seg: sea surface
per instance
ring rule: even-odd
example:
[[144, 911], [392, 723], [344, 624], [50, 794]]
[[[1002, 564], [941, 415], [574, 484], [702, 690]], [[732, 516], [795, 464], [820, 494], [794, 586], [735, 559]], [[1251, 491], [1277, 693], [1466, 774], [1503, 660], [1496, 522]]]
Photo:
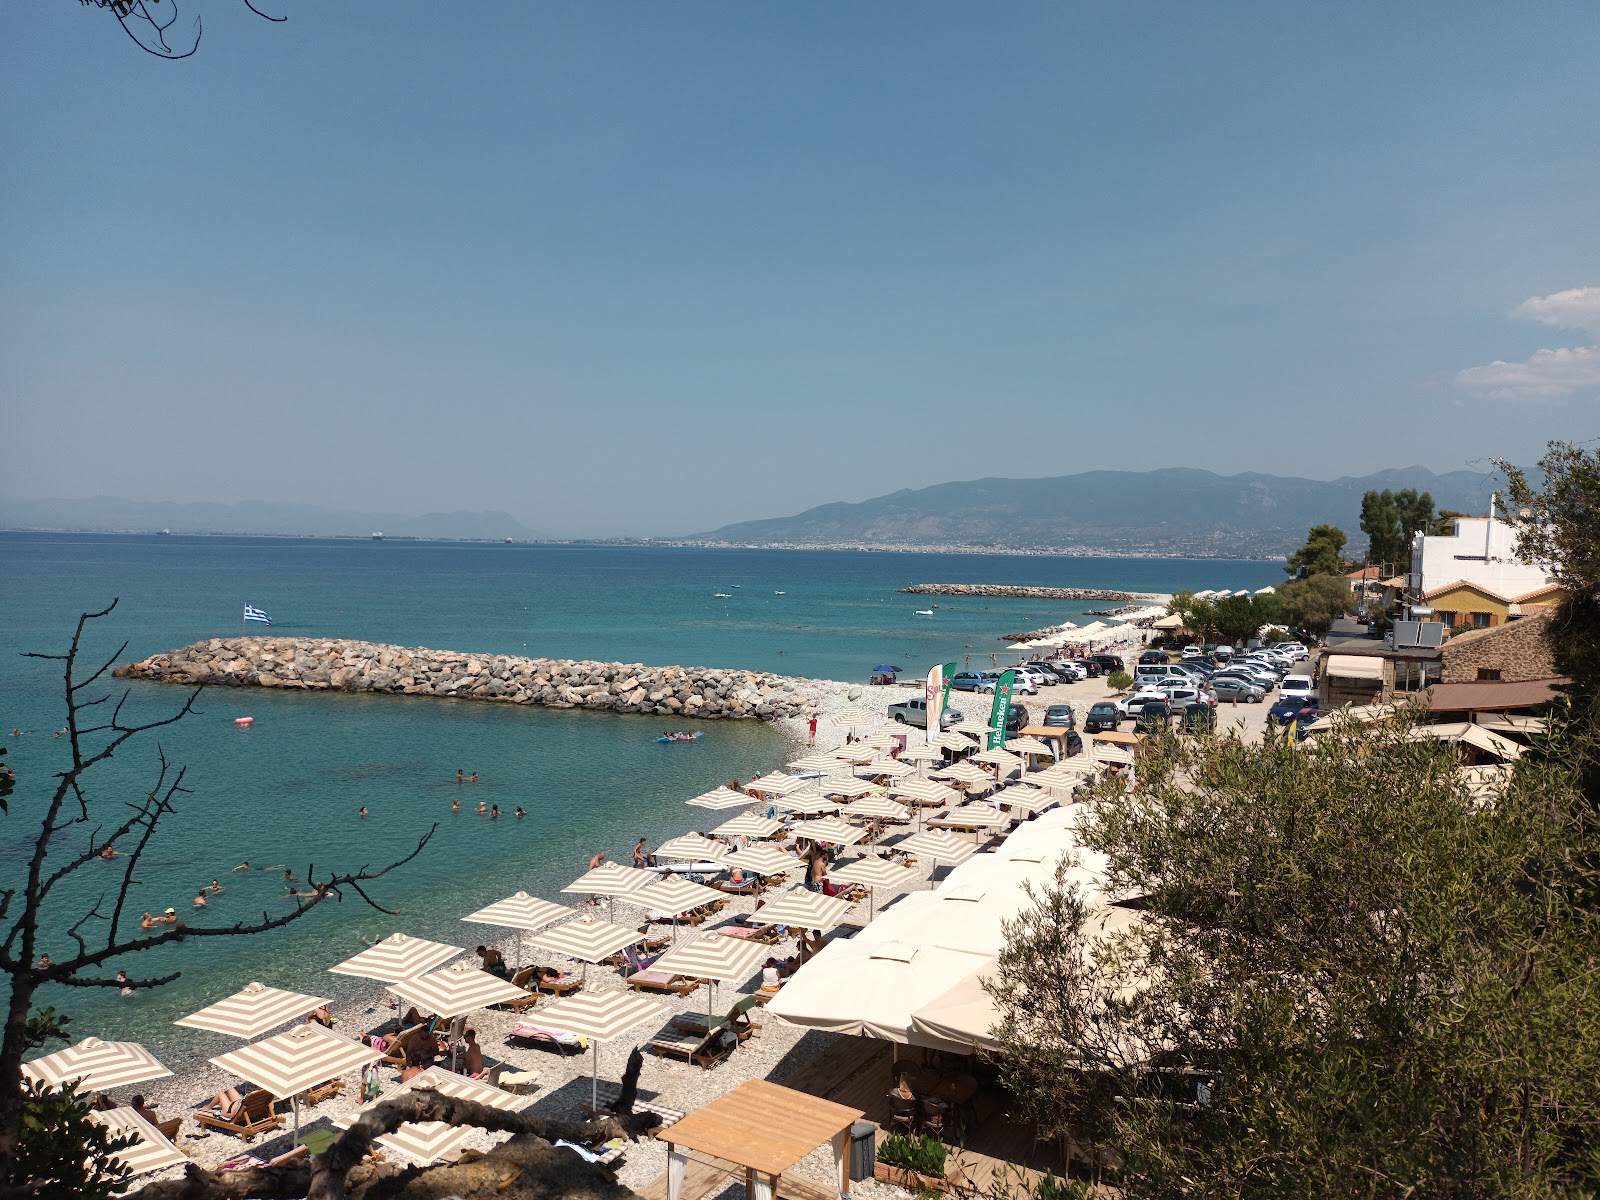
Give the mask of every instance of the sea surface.
[[[196, 889], [216, 878], [227, 888], [203, 915], [213, 925], [291, 912], [281, 874], [384, 865], [432, 837], [415, 860], [370, 886], [391, 917], [350, 895], [277, 932], [243, 939], [195, 939], [112, 963], [141, 978], [180, 973], [165, 987], [124, 997], [115, 989], [58, 989], [39, 998], [72, 1015], [74, 1034], [141, 1040], [172, 1066], [230, 1048], [226, 1040], [172, 1027], [171, 1021], [256, 979], [346, 1002], [376, 986], [325, 971], [378, 936], [400, 931], [471, 947], [501, 932], [459, 918], [520, 889], [555, 900], [600, 849], [625, 862], [636, 836], [658, 841], [719, 819], [682, 801], [719, 784], [778, 768], [793, 749], [784, 731], [752, 722], [710, 723], [694, 745], [658, 746], [661, 719], [419, 698], [215, 689], [202, 694], [191, 717], [131, 740], [86, 777], [90, 819], [53, 837], [49, 863], [56, 864], [97, 827], [112, 827], [161, 777], [161, 753], [183, 786], [136, 874], [131, 919], [171, 906], [192, 922]], [[266, 610], [274, 624], [249, 633], [349, 638], [474, 652], [757, 669], [863, 683], [880, 663], [924, 673], [932, 662], [1004, 653], [1001, 635], [1074, 619], [1096, 604], [899, 595], [908, 582], [1004, 583], [1169, 592], [1181, 588], [1255, 588], [1283, 579], [1276, 562], [1089, 558], [0, 533], [0, 741], [19, 780], [9, 817], [0, 818], [0, 886], [11, 886], [25, 871], [56, 776], [66, 763], [61, 663], [22, 655], [64, 653], [79, 614], [118, 604], [86, 630], [80, 667], [130, 660], [206, 638], [239, 635], [244, 604]], [[72, 948], [64, 928], [103, 901], [108, 910], [125, 861], [95, 861], [66, 878], [52, 897], [41, 948], [58, 958]], [[127, 696], [122, 720], [154, 720], [179, 708], [186, 692], [166, 684], [102, 680], [82, 695]], [[479, 800], [508, 814], [496, 820], [475, 813]], [[82, 928], [90, 943], [106, 926], [93, 917]], [[457, 785], [456, 770], [479, 774], [479, 784]], [[248, 731], [232, 725], [240, 714], [256, 718]], [[937, 602], [934, 618], [912, 614]]]

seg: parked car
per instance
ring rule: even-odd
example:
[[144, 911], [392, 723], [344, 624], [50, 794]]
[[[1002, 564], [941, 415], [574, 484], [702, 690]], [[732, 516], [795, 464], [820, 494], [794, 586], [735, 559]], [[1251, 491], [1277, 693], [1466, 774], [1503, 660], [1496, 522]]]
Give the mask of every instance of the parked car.
[[[886, 710], [886, 715], [896, 723], [910, 725], [921, 728], [927, 729], [927, 707], [926, 700], [922, 698], [913, 698], [899, 703], [889, 705]], [[940, 729], [947, 729], [964, 718], [960, 711], [947, 707], [940, 717]]]
[[1281, 652], [1288, 654], [1297, 661], [1306, 661], [1309, 657], [1309, 651], [1301, 642], [1284, 642], [1275, 647]]
[[1280, 682], [1279, 691], [1280, 700], [1286, 700], [1292, 697], [1297, 698], [1309, 698], [1316, 692], [1315, 684], [1309, 675], [1285, 675]]
[[1104, 673], [1098, 663], [1092, 658], [1077, 660], [1077, 663], [1089, 678], [1096, 678]]
[[1091, 656], [1091, 660], [1099, 666], [1103, 674], [1109, 674], [1113, 672], [1125, 670], [1124, 660], [1121, 656], [1105, 654]]
[[[1014, 676], [1013, 687], [1013, 694], [1037, 694], [1038, 689], [1031, 675], [1019, 672]], [[985, 672], [982, 676], [978, 691], [992, 695], [997, 689], [1001, 673]]]
[[1058, 660], [1053, 666], [1065, 681], [1077, 682], [1087, 678], [1087, 673], [1076, 660]]
[[1161, 650], [1144, 650], [1137, 659], [1138, 664], [1163, 664], [1169, 661], [1166, 653]]
[[1164, 704], [1168, 701], [1166, 694], [1153, 688], [1139, 690], [1132, 695], [1117, 703], [1124, 715], [1136, 719], [1146, 702], [1159, 702]]
[[1063, 703], [1050, 704], [1046, 709], [1043, 720], [1043, 725], [1054, 728], [1076, 728], [1076, 715], [1072, 705]]
[[980, 690], [983, 678], [980, 673], [970, 671], [956, 672], [951, 678], [951, 690], [975, 692]]
[[1181, 658], [1185, 660], [1202, 657], [1203, 651], [1201, 647], [1197, 645], [1185, 646], [1181, 653]]
[[1264, 695], [1264, 690], [1256, 683], [1241, 677], [1218, 675], [1209, 683], [1218, 701], [1260, 703]]
[[1188, 703], [1197, 702], [1206, 702], [1201, 691], [1197, 688], [1187, 683], [1167, 683], [1162, 686], [1160, 690], [1174, 709], [1180, 709]]
[[1141, 707], [1136, 720], [1136, 728], [1142, 732], [1151, 732], [1156, 730], [1169, 728], [1172, 711], [1171, 707], [1164, 698], [1154, 698], [1146, 701]]
[[1064, 670], [1064, 664], [1060, 662], [1038, 661], [1033, 661], [1025, 664], [1028, 669], [1041, 675], [1048, 686], [1070, 681], [1071, 676]]
[[1319, 716], [1320, 708], [1318, 700], [1313, 697], [1281, 699], [1270, 708], [1268, 714], [1268, 725], [1281, 725], [1297, 721], [1302, 727]]
[[1101, 732], [1117, 730], [1125, 716], [1115, 703], [1110, 701], [1100, 701], [1091, 706], [1084, 721], [1084, 731], [1091, 734]]
[[[1017, 735], [1023, 727], [1029, 724], [1029, 711], [1024, 705], [1013, 703], [1008, 708], [1005, 730], [1008, 737]], [[961, 720], [958, 715], [956, 720]]]
[[1202, 702], [1196, 702], [1185, 706], [1182, 722], [1182, 729], [1186, 732], [1192, 733], [1209, 732], [1215, 730], [1216, 716], [1211, 706]]

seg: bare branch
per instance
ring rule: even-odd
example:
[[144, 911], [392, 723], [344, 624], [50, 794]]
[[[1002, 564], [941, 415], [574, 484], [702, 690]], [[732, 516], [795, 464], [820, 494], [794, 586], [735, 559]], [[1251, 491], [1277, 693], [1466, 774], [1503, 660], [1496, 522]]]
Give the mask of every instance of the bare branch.
[[273, 17], [260, 11], [250, 0], [244, 0], [245, 6], [258, 16], [275, 23], [283, 23], [288, 20], [287, 16], [277, 17]]

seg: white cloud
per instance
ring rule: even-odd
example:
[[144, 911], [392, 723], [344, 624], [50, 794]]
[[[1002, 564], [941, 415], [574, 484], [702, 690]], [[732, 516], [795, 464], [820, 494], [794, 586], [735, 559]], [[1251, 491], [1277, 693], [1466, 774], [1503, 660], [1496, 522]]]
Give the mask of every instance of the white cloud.
[[[1456, 385], [1489, 398], [1508, 400], [1553, 400], [1591, 389], [1600, 389], [1600, 344], [1567, 348], [1540, 349], [1525, 361], [1509, 362], [1499, 360], [1457, 372]], [[1579, 329], [1600, 339], [1600, 288], [1580, 287], [1540, 297], [1531, 297], [1511, 311], [1510, 316], [1534, 320], [1558, 328]]]

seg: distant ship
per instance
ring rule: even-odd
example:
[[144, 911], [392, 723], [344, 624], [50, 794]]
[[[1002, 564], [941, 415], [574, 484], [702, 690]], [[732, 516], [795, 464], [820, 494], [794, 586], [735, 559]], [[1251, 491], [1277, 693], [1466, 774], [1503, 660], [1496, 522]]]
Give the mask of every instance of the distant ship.
[[773, 594], [775, 596], [782, 596], [786, 595], [786, 591], [774, 591]]
[[383, 532], [373, 532], [371, 535], [371, 540], [377, 541], [378, 540], [383, 540], [384, 536]]
[[504, 540], [504, 544], [513, 544], [513, 538], [507, 536]]
[[158, 531], [158, 536], [170, 536], [172, 531], [168, 528], [164, 528]]
[[713, 593], [712, 598], [731, 598], [729, 594], [721, 592]]

